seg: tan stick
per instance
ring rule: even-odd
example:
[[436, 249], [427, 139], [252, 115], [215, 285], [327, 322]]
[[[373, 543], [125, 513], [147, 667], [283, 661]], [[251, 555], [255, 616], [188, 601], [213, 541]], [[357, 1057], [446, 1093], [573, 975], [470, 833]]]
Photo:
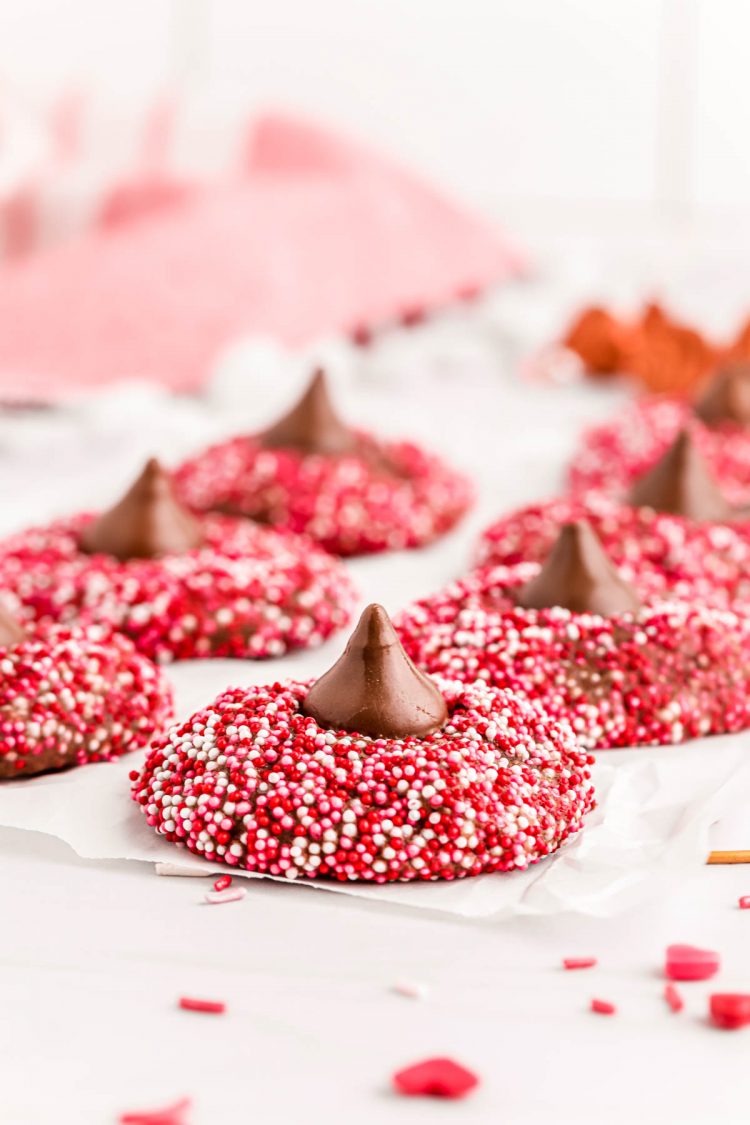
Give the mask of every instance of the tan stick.
[[707, 859], [707, 864], [750, 864], [750, 850], [731, 850], [727, 851], [711, 851]]

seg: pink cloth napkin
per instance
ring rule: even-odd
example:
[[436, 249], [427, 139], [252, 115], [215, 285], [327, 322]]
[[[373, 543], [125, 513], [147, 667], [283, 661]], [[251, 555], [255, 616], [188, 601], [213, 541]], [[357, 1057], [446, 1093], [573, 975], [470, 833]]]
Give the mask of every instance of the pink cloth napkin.
[[152, 378], [177, 390], [193, 390], [202, 385], [219, 350], [231, 340], [246, 335], [270, 335], [290, 346], [303, 345], [323, 335], [385, 325], [397, 318], [430, 310], [522, 271], [523, 259], [495, 229], [450, 202], [417, 177], [367, 149], [307, 123], [271, 115], [258, 123], [250, 140], [244, 176], [233, 183], [175, 197], [174, 207], [158, 193], [159, 210], [86, 237], [0, 268], [0, 395], [52, 399], [70, 390], [130, 377]]

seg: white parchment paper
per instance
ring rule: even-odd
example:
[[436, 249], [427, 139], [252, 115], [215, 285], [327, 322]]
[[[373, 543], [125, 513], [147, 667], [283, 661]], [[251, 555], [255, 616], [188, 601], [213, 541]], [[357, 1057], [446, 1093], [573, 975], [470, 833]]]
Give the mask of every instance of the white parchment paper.
[[[581, 834], [555, 855], [524, 872], [439, 883], [375, 886], [322, 881], [305, 883], [277, 879], [295, 893], [310, 887], [418, 909], [430, 909], [470, 918], [516, 913], [543, 914], [574, 912], [609, 917], [642, 900], [662, 894], [692, 875], [705, 860], [711, 823], [750, 800], [750, 733], [702, 740], [675, 747], [601, 753], [593, 771], [599, 803]], [[0, 787], [0, 825], [52, 834], [69, 844], [80, 856], [91, 859], [122, 859], [174, 864], [208, 874], [221, 869], [158, 837], [129, 798], [128, 772], [141, 762], [143, 755], [132, 755], [116, 763], [94, 765], [30, 780], [7, 783]], [[180, 714], [187, 714], [206, 703], [227, 683], [246, 683], [268, 679], [272, 665], [224, 661], [204, 661], [174, 666], [169, 673], [176, 685]]]

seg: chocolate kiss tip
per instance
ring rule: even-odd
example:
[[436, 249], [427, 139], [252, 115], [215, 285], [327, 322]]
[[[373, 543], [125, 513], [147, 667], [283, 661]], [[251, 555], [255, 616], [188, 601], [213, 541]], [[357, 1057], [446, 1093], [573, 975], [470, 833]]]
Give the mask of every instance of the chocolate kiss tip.
[[9, 648], [14, 646], [24, 640], [27, 634], [23, 627], [20, 624], [4, 606], [0, 605], [0, 647]]
[[750, 363], [733, 363], [722, 369], [710, 380], [703, 393], [695, 402], [694, 412], [707, 426], [716, 425], [726, 421], [745, 427], [750, 427]]
[[364, 611], [341, 657], [309, 690], [302, 704], [302, 711], [323, 727], [378, 738], [426, 737], [442, 727], [448, 716], [445, 700], [432, 680], [419, 671], [406, 654], [385, 610], [380, 605], [370, 605]]
[[590, 613], [606, 616], [637, 611], [640, 605], [637, 593], [620, 575], [605, 552], [597, 536], [587, 521], [582, 520], [563, 525], [551, 551], [538, 574], [520, 590], [516, 600], [521, 607], [532, 609], [562, 607], [576, 613]]
[[85, 529], [81, 537], [81, 549], [86, 552], [112, 555], [122, 561], [135, 558], [154, 558], [169, 554], [181, 554], [202, 545], [204, 539], [200, 524], [175, 498], [170, 476], [155, 458], [151, 458], [124, 497], [112, 508], [105, 512]]
[[697, 521], [722, 521], [731, 517], [730, 505], [723, 497], [689, 431], [684, 428], [669, 448], [654, 466], [636, 481], [629, 495], [628, 502], [635, 507], [649, 507], [656, 511], [680, 516]]
[[258, 437], [262, 445], [268, 448], [287, 448], [310, 454], [334, 455], [352, 452], [358, 446], [356, 434], [338, 417], [331, 400], [325, 375], [322, 369], [317, 369], [303, 395], [292, 409], [268, 429], [261, 432]]

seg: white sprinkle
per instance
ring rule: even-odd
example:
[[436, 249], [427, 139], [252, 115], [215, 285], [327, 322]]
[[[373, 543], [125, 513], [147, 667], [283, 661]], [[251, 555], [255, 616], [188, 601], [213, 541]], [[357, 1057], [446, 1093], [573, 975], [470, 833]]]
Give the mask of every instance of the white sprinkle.
[[427, 997], [429, 993], [429, 987], [424, 983], [406, 980], [397, 980], [391, 987], [393, 992], [403, 996], [415, 999], [423, 999]]
[[202, 878], [206, 878], [209, 874], [205, 868], [198, 870], [166, 862], [157, 862], [155, 865], [156, 874], [162, 876], [172, 876]]
[[233, 887], [223, 891], [210, 891], [205, 894], [204, 898], [204, 902], [208, 904], [220, 904], [238, 901], [244, 898], [246, 894], [246, 889], [238, 887]]

